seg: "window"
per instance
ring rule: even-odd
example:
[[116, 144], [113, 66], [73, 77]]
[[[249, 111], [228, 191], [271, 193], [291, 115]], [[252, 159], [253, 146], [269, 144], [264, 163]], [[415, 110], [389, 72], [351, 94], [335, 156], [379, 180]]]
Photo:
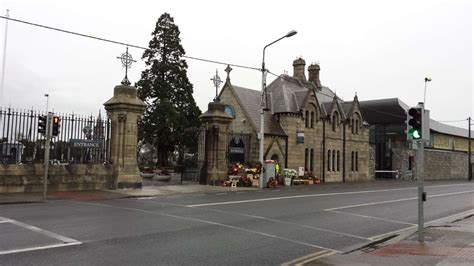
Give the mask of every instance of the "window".
[[312, 110], [311, 114], [311, 118], [310, 116], [311, 120], [310, 124], [311, 128], [314, 128], [314, 113]]
[[310, 171], [313, 171], [314, 169], [314, 149], [311, 149], [310, 154]]
[[305, 152], [305, 162], [304, 166], [305, 164], [304, 168], [305, 166], [305, 171], [308, 171], [308, 150], [306, 147]]
[[332, 171], [335, 171], [335, 152], [333, 149], [332, 154]]
[[355, 120], [353, 119], [351, 119], [351, 133], [354, 134], [355, 132]]
[[332, 118], [332, 130], [335, 131], [336, 131], [336, 115], [333, 115]]
[[351, 155], [351, 171], [354, 171], [354, 153], [352, 150]]
[[358, 171], [358, 152], [355, 152], [355, 171]]
[[337, 171], [340, 171], [340, 152], [338, 149], [337, 154]]
[[309, 111], [306, 111], [305, 114], [305, 127], [308, 128], [309, 126]]
[[355, 121], [355, 134], [358, 134], [359, 122], [359, 121], [357, 118]]
[[331, 156], [331, 150], [328, 150], [327, 166], [327, 170], [330, 171], [331, 171], [331, 162], [330, 164]]

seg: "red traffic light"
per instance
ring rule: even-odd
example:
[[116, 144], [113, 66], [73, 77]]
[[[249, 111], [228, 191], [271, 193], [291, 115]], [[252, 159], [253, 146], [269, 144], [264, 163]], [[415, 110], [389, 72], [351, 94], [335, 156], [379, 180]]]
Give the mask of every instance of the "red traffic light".
[[53, 119], [53, 124], [59, 124], [60, 120], [59, 116], [54, 116]]

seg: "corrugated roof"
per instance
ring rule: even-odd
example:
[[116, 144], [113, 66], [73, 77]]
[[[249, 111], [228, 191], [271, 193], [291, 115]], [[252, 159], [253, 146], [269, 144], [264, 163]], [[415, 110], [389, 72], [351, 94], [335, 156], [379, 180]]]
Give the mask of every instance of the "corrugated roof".
[[[465, 137], [467, 138], [468, 136], [469, 131], [466, 129], [443, 124], [434, 120], [430, 119], [430, 129], [437, 132], [456, 136]], [[471, 131], [471, 138], [473, 138], [474, 136], [474, 131]]]

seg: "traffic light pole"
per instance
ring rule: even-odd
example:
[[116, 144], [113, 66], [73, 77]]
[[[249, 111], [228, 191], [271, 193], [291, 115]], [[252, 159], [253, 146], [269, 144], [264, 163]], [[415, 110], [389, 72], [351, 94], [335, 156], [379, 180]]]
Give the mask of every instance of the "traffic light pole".
[[468, 180], [471, 181], [472, 181], [472, 171], [471, 147], [471, 117], [469, 117], [468, 120], [468, 172], [469, 170], [468, 176]]
[[416, 167], [418, 183], [418, 242], [424, 242], [424, 194], [424, 141], [420, 140], [416, 142], [418, 146], [417, 153], [417, 162]]
[[52, 127], [52, 114], [48, 112], [46, 125], [45, 144], [44, 165], [43, 187], [43, 200], [46, 201], [47, 199], [47, 186], [48, 176], [49, 164], [50, 146]]

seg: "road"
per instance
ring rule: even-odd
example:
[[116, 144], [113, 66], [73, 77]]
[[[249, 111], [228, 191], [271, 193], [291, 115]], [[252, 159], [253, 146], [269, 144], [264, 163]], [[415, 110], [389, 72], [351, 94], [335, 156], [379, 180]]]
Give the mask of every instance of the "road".
[[[180, 195], [152, 198], [91, 201], [53, 201], [46, 203], [0, 205], [0, 265], [180, 265], [277, 265], [308, 255], [324, 251], [337, 253], [346, 251], [367, 244], [385, 234], [417, 225], [417, 193], [416, 184], [411, 182], [377, 181], [369, 183], [352, 183], [305, 186], [259, 191]], [[466, 182], [427, 182], [428, 199], [425, 205], [425, 218], [427, 222], [474, 209], [474, 184]]]

